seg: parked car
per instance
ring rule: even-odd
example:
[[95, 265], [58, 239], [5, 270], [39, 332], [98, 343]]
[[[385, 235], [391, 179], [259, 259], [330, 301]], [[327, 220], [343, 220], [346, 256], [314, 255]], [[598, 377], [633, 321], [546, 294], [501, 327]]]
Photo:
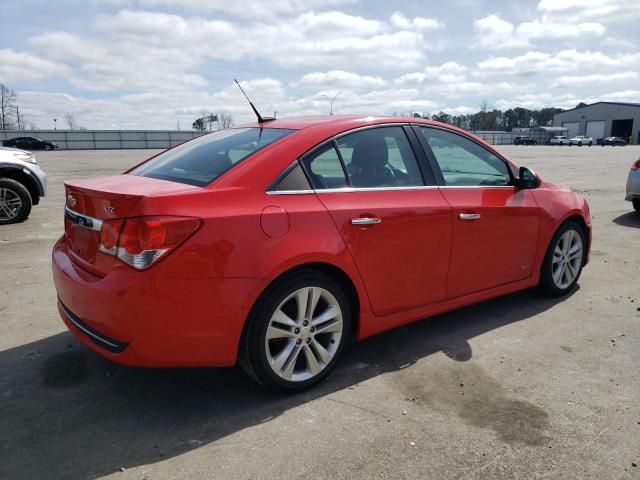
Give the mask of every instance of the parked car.
[[594, 140], [590, 137], [580, 135], [574, 137], [570, 139], [570, 146], [573, 145], [581, 146], [585, 145], [592, 146]]
[[640, 213], [640, 157], [637, 161], [632, 164], [628, 177], [627, 181], [626, 190], [626, 195], [625, 199], [632, 202], [632, 204], [636, 212]]
[[12, 147], [27, 150], [52, 150], [58, 148], [58, 145], [52, 142], [46, 141], [33, 137], [16, 137], [11, 139], [3, 141], [3, 146], [8, 147]]
[[530, 137], [526, 136], [516, 136], [514, 139], [514, 145], [537, 145], [537, 141], [534, 139]]
[[602, 142], [602, 146], [608, 145], [615, 146], [626, 146], [627, 142], [623, 139], [620, 137], [605, 137]]
[[0, 225], [15, 223], [23, 221], [29, 216], [33, 205], [37, 205], [42, 197], [46, 196], [46, 174], [42, 171], [33, 155], [29, 152], [12, 148], [0, 147]]
[[61, 318], [83, 344], [116, 363], [143, 366], [232, 366], [238, 362], [249, 375], [267, 388], [289, 391], [310, 387], [329, 374], [351, 338], [358, 340], [433, 315], [537, 285], [548, 294], [558, 296], [572, 291], [589, 256], [591, 220], [586, 199], [568, 188], [544, 180], [526, 167], [520, 167], [482, 140], [463, 130], [421, 118], [331, 116], [275, 120], [211, 133], [168, 150], [120, 175], [66, 182], [65, 233], [54, 246], [52, 267]]
[[550, 146], [551, 145], [570, 145], [570, 141], [568, 137], [564, 136], [553, 136], [549, 141]]

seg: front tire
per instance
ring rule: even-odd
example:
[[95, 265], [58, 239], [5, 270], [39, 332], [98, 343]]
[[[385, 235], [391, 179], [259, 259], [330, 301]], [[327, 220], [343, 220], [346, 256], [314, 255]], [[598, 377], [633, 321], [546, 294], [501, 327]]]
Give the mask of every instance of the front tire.
[[44, 148], [45, 151], [49, 151], [53, 148], [49, 145], [45, 145]]
[[29, 216], [32, 206], [32, 199], [27, 189], [20, 183], [12, 179], [6, 178], [0, 178], [0, 225], [23, 222]]
[[549, 296], [561, 296], [571, 292], [579, 280], [584, 263], [587, 244], [585, 233], [581, 225], [574, 221], [568, 221], [560, 227], [551, 240], [542, 267], [539, 287]]
[[316, 384], [326, 377], [335, 366], [351, 334], [351, 313], [349, 301], [342, 288], [328, 276], [314, 270], [301, 270], [278, 280], [266, 290], [256, 303], [249, 317], [240, 345], [239, 362], [244, 371], [257, 382], [271, 390], [290, 392], [303, 390]]
[[636, 212], [640, 213], [640, 198], [634, 198], [636, 199], [632, 199], [632, 205]]

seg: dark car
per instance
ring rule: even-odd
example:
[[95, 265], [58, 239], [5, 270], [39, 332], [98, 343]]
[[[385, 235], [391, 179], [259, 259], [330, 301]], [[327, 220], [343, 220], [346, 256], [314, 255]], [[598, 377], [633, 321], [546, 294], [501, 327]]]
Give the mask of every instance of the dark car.
[[27, 150], [35, 150], [39, 149], [46, 150], [52, 150], [58, 148], [57, 144], [52, 142], [46, 141], [33, 137], [16, 137], [11, 139], [3, 141], [3, 146], [17, 148]]
[[516, 136], [514, 139], [514, 145], [537, 145], [537, 141], [534, 139], [530, 137], [526, 136]]
[[602, 142], [602, 146], [608, 145], [615, 146], [626, 146], [627, 142], [623, 139], [620, 137], [605, 137]]

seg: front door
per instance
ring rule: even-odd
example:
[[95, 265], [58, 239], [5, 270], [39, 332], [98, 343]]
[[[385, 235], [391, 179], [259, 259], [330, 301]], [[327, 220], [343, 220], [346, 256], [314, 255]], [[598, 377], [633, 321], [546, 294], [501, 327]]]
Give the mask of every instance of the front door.
[[452, 208], [453, 228], [452, 250], [447, 285], [447, 298], [453, 298], [531, 277], [538, 239], [539, 210], [530, 190], [518, 190], [513, 185], [513, 172], [506, 162], [481, 145], [459, 134], [432, 127], [415, 127], [424, 141], [428, 154], [436, 164], [442, 175], [440, 179], [442, 194]]
[[445, 298], [447, 272], [451, 239], [451, 210], [439, 189], [432, 184], [430, 173], [423, 178], [413, 149], [403, 128], [398, 126], [372, 128], [343, 136], [308, 155], [302, 161], [314, 184], [318, 197], [329, 211], [353, 258], [365, 284], [374, 314], [379, 316], [428, 304]]

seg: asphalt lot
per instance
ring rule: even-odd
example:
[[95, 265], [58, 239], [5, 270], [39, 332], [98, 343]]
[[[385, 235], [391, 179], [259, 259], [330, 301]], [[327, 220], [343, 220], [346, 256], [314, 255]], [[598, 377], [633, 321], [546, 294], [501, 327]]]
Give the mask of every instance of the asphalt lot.
[[23, 224], [0, 227], [0, 479], [83, 479], [90, 478], [139, 479], [410, 478], [414, 479], [533, 478], [640, 478], [640, 438], [640, 218], [622, 198], [629, 165], [640, 156], [639, 147], [508, 147], [500, 149], [546, 178], [569, 185], [587, 195], [595, 221], [591, 262], [583, 273], [579, 289], [567, 298], [550, 300], [532, 289], [426, 320], [350, 346], [335, 372], [317, 388], [292, 397], [265, 393], [237, 369], [154, 370], [126, 368], [108, 363], [76, 342], [59, 320], [50, 271], [50, 249], [63, 230], [64, 179], [117, 173], [154, 153], [150, 151], [60, 151], [35, 154], [49, 176], [50, 193]]

